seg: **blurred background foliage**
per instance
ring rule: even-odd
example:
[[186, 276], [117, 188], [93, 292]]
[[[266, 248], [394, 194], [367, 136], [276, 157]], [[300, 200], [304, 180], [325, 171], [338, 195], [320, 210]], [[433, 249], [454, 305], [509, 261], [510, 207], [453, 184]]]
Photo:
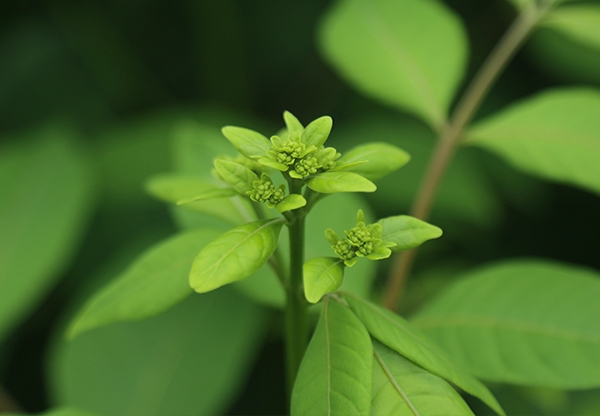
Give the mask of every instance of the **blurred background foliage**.
[[[85, 387], [76, 394], [72, 390], [104, 376], [110, 385], [121, 366], [128, 365], [128, 378], [115, 382], [116, 391], [151, 370], [158, 379], [173, 376], [181, 386], [197, 386], [194, 368], [179, 368], [176, 377], [164, 368], [144, 365], [158, 351], [143, 353], [160, 327], [174, 344], [203, 342], [186, 336], [195, 321], [181, 317], [203, 312], [188, 301], [147, 323], [114, 325], [79, 342], [89, 345], [71, 353], [61, 334], [69, 317], [91, 292], [118, 274], [138, 253], [177, 230], [167, 207], [146, 195], [142, 185], [150, 175], [186, 165], [186, 152], [178, 151], [174, 133], [184, 124], [194, 120], [214, 138], [225, 123], [246, 126], [265, 133], [277, 131], [285, 108], [305, 122], [327, 113], [336, 121], [330, 141], [341, 151], [366, 140], [381, 140], [398, 144], [414, 157], [407, 167], [379, 183], [379, 191], [366, 199], [378, 217], [407, 212], [434, 143], [434, 134], [422, 121], [361, 96], [341, 79], [322, 59], [315, 38], [320, 17], [332, 2], [328, 0], [117, 1], [113, 0], [4, 0], [0, 2], [0, 385], [25, 411], [34, 412], [87, 400]], [[538, 256], [600, 268], [596, 242], [600, 231], [598, 198], [582, 190], [543, 182], [510, 169], [501, 159], [474, 148], [465, 148], [456, 157], [442, 185], [431, 221], [445, 229], [444, 239], [423, 249], [401, 311], [407, 314], [464, 268], [504, 257]], [[186, 406], [199, 406], [233, 414], [279, 414], [285, 412], [283, 388], [279, 334], [265, 328], [265, 319], [277, 321], [281, 317], [254, 306], [240, 293], [233, 307], [245, 317], [239, 328], [257, 334], [251, 346], [244, 337], [224, 341], [256, 358], [246, 365], [249, 376], [239, 376], [233, 395], [215, 392], [209, 404], [192, 401], [177, 409], [173, 403], [190, 400], [171, 395], [172, 402], [146, 399], [164, 393], [161, 386], [149, 386], [136, 406], [130, 402], [129, 414], [165, 414], [166, 408], [187, 415]], [[600, 85], [600, 51], [548, 25], [536, 32], [496, 84], [478, 115], [483, 116], [517, 99], [553, 85]], [[470, 43], [469, 79], [515, 16], [515, 10], [508, 1], [447, 0], [447, 4], [464, 20]], [[591, 391], [576, 393], [493, 386], [507, 411], [522, 414], [599, 414], [600, 402]], [[112, 366], [99, 368], [94, 354], [113, 354]], [[216, 294], [213, 302], [233, 302]], [[6, 283], [14, 275], [23, 276], [17, 283]], [[213, 343], [224, 334], [216, 328]], [[176, 383], [169, 388], [182, 392]], [[10, 402], [2, 399], [6, 411]]]

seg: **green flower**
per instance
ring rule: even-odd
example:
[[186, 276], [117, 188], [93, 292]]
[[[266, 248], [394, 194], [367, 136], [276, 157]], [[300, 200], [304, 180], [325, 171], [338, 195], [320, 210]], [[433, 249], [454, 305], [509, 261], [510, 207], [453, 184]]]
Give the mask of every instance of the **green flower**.
[[306, 144], [301, 141], [301, 131], [294, 131], [288, 135], [288, 136], [285, 140], [277, 136], [271, 136], [271, 142], [272, 144], [271, 149], [266, 152], [266, 156], [270, 159], [279, 164], [287, 166], [293, 165], [297, 159], [301, 159], [309, 153], [315, 150], [315, 146], [306, 146]]
[[281, 185], [276, 189], [270, 177], [265, 172], [261, 176], [260, 180], [253, 181], [252, 185], [253, 189], [250, 191], [246, 192], [252, 201], [263, 203], [272, 208], [285, 198], [285, 186]]
[[308, 176], [316, 173], [321, 166], [318, 162], [316, 158], [311, 156], [307, 156], [297, 161], [294, 165], [294, 169], [289, 172], [290, 176], [297, 179], [302, 179]]

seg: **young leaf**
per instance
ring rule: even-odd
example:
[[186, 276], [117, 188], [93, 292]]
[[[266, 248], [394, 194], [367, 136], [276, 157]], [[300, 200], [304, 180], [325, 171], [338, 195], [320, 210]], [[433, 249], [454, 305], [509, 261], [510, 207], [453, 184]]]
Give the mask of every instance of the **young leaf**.
[[400, 416], [404, 415], [408, 416], [438, 414], [459, 415], [474, 415], [470, 409], [458, 393], [443, 379], [423, 369], [374, 339], [373, 384], [373, 392], [371, 414], [373, 416], [396, 415]]
[[223, 134], [241, 154], [247, 157], [260, 156], [264, 156], [271, 147], [271, 142], [266, 137], [259, 133], [249, 129], [231, 126], [227, 126], [222, 129]]
[[499, 382], [567, 389], [600, 387], [600, 273], [577, 267], [546, 261], [525, 260], [504, 262], [478, 270], [453, 283], [441, 296], [423, 308], [414, 318], [414, 324], [436, 340], [459, 363], [479, 377]]
[[206, 200], [210, 199], [223, 198], [235, 196], [238, 194], [231, 188], [218, 188], [216, 189], [210, 190], [199, 194], [192, 198], [183, 199], [179, 201], [177, 201], [176, 205], [182, 205], [189, 204], [194, 202]]
[[314, 146], [318, 148], [325, 143], [331, 131], [333, 122], [331, 117], [327, 116], [323, 116], [311, 122], [304, 130], [301, 137], [302, 142], [306, 144], [307, 147]]
[[[379, 179], [395, 171], [409, 162], [410, 158], [409, 154], [397, 147], [387, 143], [379, 142], [373, 142], [357, 146], [347, 152], [344, 152], [342, 156], [337, 162], [335, 170], [342, 170], [357, 173], [372, 181]], [[359, 163], [365, 161], [367, 163]]]
[[352, 311], [329, 297], [324, 300], [319, 322], [303, 360], [292, 392], [291, 415], [296, 416], [331, 415], [357, 415], [366, 416], [370, 414], [373, 350], [370, 337], [365, 328]]
[[307, 183], [308, 187], [317, 192], [323, 193], [354, 192], [373, 192], [378, 188], [371, 181], [358, 174], [349, 172], [325, 172], [312, 177]]
[[68, 331], [68, 337], [72, 338], [81, 333], [94, 328], [116, 322], [138, 320], [159, 314], [176, 304], [192, 293], [188, 281], [190, 265], [199, 250], [219, 235], [219, 231], [202, 229], [179, 234], [151, 248], [138, 259], [121, 275], [100, 291], [96, 292], [74, 319]]
[[269, 258], [276, 248], [280, 231], [285, 221], [281, 219], [267, 219], [246, 224], [235, 228], [223, 234], [206, 246], [194, 260], [189, 277], [191, 287], [198, 293], [208, 292], [232, 282], [244, 279], [250, 276], [260, 268]]
[[285, 111], [283, 115], [284, 120], [286, 125], [287, 131], [291, 133], [292, 132], [298, 130], [303, 132], [304, 128], [300, 121], [291, 113], [289, 111]]
[[551, 28], [574, 40], [600, 51], [600, 6], [591, 4], [581, 4], [567, 7], [558, 8], [553, 10], [540, 22], [542, 26]]
[[221, 188], [207, 180], [196, 176], [178, 174], [173, 173], [155, 175], [145, 182], [146, 191], [153, 196], [166, 202], [178, 204], [178, 205], [203, 199], [228, 197], [233, 195], [230, 188]]
[[339, 258], [329, 257], [318, 257], [310, 260], [305, 263], [303, 267], [303, 276], [305, 297], [309, 302], [314, 304], [320, 301], [323, 296], [338, 289], [342, 283], [344, 271], [344, 267], [343, 260]]
[[476, 124], [469, 132], [465, 144], [478, 146], [498, 154], [506, 159], [516, 167], [540, 177], [579, 186], [600, 194], [600, 124], [600, 92], [592, 89], [578, 88], [565, 88], [547, 91], [513, 106]]
[[440, 237], [443, 233], [441, 229], [426, 222], [410, 216], [401, 215], [399, 216], [394, 216], [382, 219], [377, 222], [383, 226], [382, 240], [396, 243], [396, 246], [389, 247], [393, 251], [399, 251], [408, 250], [419, 246], [426, 241]]
[[428, 0], [346, 0], [337, 2], [327, 15], [321, 28], [320, 41], [324, 55], [341, 74], [360, 90], [375, 98], [411, 112], [423, 118], [431, 125], [438, 128], [443, 124], [448, 108], [465, 70], [468, 42], [463, 28], [457, 16], [440, 2]]
[[215, 160], [215, 167], [220, 176], [237, 192], [243, 195], [247, 192], [253, 190], [252, 183], [259, 180], [259, 177], [251, 170], [245, 166], [235, 162], [219, 159]]
[[372, 336], [390, 348], [428, 371], [453, 383], [468, 393], [479, 398], [500, 415], [504, 415], [504, 412], [490, 391], [467, 371], [457, 366], [431, 341], [417, 330], [408, 322], [399, 316], [387, 310], [352, 295], [344, 293], [343, 297], [348, 303], [353, 311], [365, 326]]
[[305, 206], [307, 202], [303, 196], [298, 194], [290, 194], [284, 199], [276, 205], [276, 209], [280, 212], [288, 211], [297, 209]]

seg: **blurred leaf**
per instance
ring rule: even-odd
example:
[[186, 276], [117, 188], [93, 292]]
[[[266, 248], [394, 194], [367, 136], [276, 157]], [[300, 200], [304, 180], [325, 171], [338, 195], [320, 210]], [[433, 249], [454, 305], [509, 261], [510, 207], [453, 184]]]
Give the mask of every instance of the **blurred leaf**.
[[222, 133], [241, 154], [249, 158], [253, 156], [264, 156], [271, 147], [271, 142], [262, 134], [246, 128], [231, 126], [227, 126], [222, 128]]
[[343, 297], [373, 337], [398, 353], [412, 361], [426, 370], [453, 383], [468, 393], [479, 398], [499, 414], [504, 415], [502, 409], [494, 397], [487, 388], [462, 367], [456, 365], [431, 341], [404, 319], [390, 311], [379, 307], [369, 302], [349, 294], [344, 294]]
[[263, 311], [250, 301], [225, 288], [209, 294], [192, 296], [165, 313], [153, 318], [132, 323], [119, 323], [89, 331], [69, 343], [63, 341], [61, 329], [52, 348], [49, 384], [56, 404], [76, 407], [103, 415], [111, 414], [128, 415], [212, 415], [221, 413], [228, 407], [243, 383], [261, 340], [264, 317]]
[[[40, 413], [35, 413], [36, 416], [99, 416], [97, 414], [82, 410], [71, 407], [62, 407], [58, 408], [53, 408], [47, 411]], [[2, 413], [3, 416], [31, 416], [31, 413]]]
[[440, 2], [429, 0], [340, 0], [326, 15], [321, 28], [320, 41], [324, 55], [345, 78], [360, 90], [375, 98], [420, 116], [436, 129], [440, 128], [446, 118], [446, 113], [464, 72], [467, 56], [467, 39], [461, 23], [457, 16]]
[[[337, 161], [337, 169], [353, 172], [359, 174], [372, 181], [379, 179], [395, 171], [410, 161], [410, 155], [397, 147], [386, 143], [374, 142], [370, 142], [365, 144], [356, 146], [343, 154], [341, 158]], [[344, 165], [349, 165], [354, 164], [347, 168], [343, 168]], [[367, 163], [359, 163], [363, 161]]]
[[331, 194], [329, 193], [352, 192], [373, 192], [378, 188], [371, 181], [358, 174], [350, 172], [330, 172], [332, 171], [318, 174], [307, 181], [307, 186], [317, 192]]
[[295, 416], [306, 415], [370, 415], [373, 349], [369, 335], [362, 324], [352, 311], [331, 298], [325, 298], [320, 319], [312, 339], [301, 364], [292, 394], [291, 414]]
[[220, 231], [202, 229], [179, 234], [154, 246], [142, 255], [122, 274], [101, 290], [96, 292], [74, 319], [68, 331], [69, 339], [91, 329], [120, 321], [140, 320], [159, 314], [182, 301], [193, 292], [189, 285], [188, 278], [193, 259], [205, 245], [220, 235]]
[[385, 242], [393, 242], [398, 245], [389, 248], [393, 251], [408, 250], [419, 246], [425, 242], [432, 239], [438, 238], [442, 236], [442, 231], [440, 228], [413, 217], [404, 215], [389, 217], [377, 221], [383, 226], [382, 239]]
[[0, 291], [2, 298], [0, 305], [0, 339], [21, 319], [30, 312], [52, 286], [59, 275], [76, 252], [78, 242], [90, 213], [92, 183], [86, 160], [75, 144], [76, 133], [70, 129], [57, 125], [48, 125], [28, 134], [38, 139], [25, 141], [13, 146], [3, 146], [0, 150], [0, 248]]
[[344, 271], [343, 259], [332, 257], [316, 257], [306, 262], [303, 267], [303, 277], [305, 298], [310, 302], [314, 304], [320, 301], [322, 297], [326, 294], [333, 292], [339, 288], [342, 282]]
[[586, 4], [581, 4], [572, 6], [559, 8], [551, 11], [540, 23], [544, 26], [553, 29], [574, 40], [596, 49], [600, 52], [600, 5]]
[[475, 124], [468, 134], [465, 144], [475, 145], [499, 154], [518, 168], [538, 176], [583, 187], [600, 194], [600, 92], [592, 89], [571, 88], [548, 91], [510, 107], [501, 112]]
[[146, 181], [146, 190], [154, 196], [167, 202], [179, 205], [185, 204], [199, 200], [217, 198], [229, 197], [236, 194], [229, 188], [218, 187], [209, 181], [199, 177], [172, 173], [166, 173], [153, 176]]
[[376, 416], [391, 415], [406, 416], [439, 414], [458, 415], [474, 415], [458, 393], [443, 379], [423, 369], [379, 342], [373, 341], [375, 359], [373, 361], [373, 393], [371, 415]]
[[600, 305], [597, 301], [600, 295], [600, 274], [593, 271], [551, 262], [530, 260], [505, 262], [476, 271], [455, 282], [439, 297], [424, 307], [413, 320], [414, 324], [436, 340], [457, 362], [462, 364], [477, 376], [489, 380], [511, 383], [569, 389], [600, 387]]

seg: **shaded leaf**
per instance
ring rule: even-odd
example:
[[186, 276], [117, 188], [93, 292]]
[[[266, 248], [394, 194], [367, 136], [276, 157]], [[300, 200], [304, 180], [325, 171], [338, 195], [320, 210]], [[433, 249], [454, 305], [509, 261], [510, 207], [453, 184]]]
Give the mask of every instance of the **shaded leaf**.
[[343, 294], [343, 298], [347, 301], [351, 308], [367, 329], [370, 334], [385, 345], [428, 371], [453, 383], [468, 393], [479, 398], [499, 414], [504, 415], [503, 410], [488, 389], [468, 372], [455, 364], [438, 348], [436, 344], [421, 333], [408, 322], [399, 316], [387, 310], [352, 295]]
[[498, 154], [503, 157], [516, 167], [537, 176], [582, 187], [600, 194], [600, 92], [592, 89], [576, 88], [566, 88], [547, 91], [517, 104], [487, 119], [475, 124], [468, 134], [465, 144], [475, 145]]
[[329, 257], [317, 257], [306, 262], [303, 267], [303, 273], [304, 291], [306, 299], [313, 304], [319, 302], [324, 295], [335, 291], [341, 286], [343, 278], [344, 270], [343, 260], [339, 258]]
[[250, 129], [231, 126], [227, 126], [222, 129], [223, 134], [241, 154], [247, 157], [258, 156], [263, 156], [271, 147], [271, 142], [263, 135]]
[[406, 416], [443, 414], [452, 415], [474, 415], [458, 393], [443, 379], [423, 369], [374, 339], [373, 382], [373, 391], [371, 416], [388, 415]]
[[229, 283], [247, 278], [257, 271], [269, 258], [276, 248], [280, 231], [285, 221], [281, 219], [267, 219], [246, 224], [235, 228], [223, 234], [203, 248], [194, 260], [189, 278], [191, 287], [198, 293], [206, 293]]
[[352, 311], [331, 298], [324, 299], [320, 320], [301, 364], [292, 395], [291, 412], [293, 416], [311, 415], [369, 415], [371, 398], [371, 389], [373, 350], [369, 335], [364, 327]]
[[307, 186], [316, 192], [325, 193], [352, 192], [374, 192], [377, 188], [373, 183], [359, 174], [348, 172], [325, 172], [311, 178], [307, 183]]
[[475, 271], [454, 283], [439, 297], [424, 307], [413, 319], [413, 323], [442, 345], [451, 357], [481, 378], [501, 382], [568, 389], [600, 387], [600, 305], [597, 300], [600, 295], [600, 274], [591, 270], [545, 261], [524, 260], [504, 262]]
[[[353, 148], [348, 152], [344, 152], [342, 156], [337, 162], [338, 169], [343, 168], [344, 171], [350, 171], [359, 174], [372, 181], [379, 179], [395, 171], [409, 162], [410, 158], [409, 154], [397, 147], [387, 143], [379, 142], [371, 142], [366, 144], [357, 146]], [[359, 163], [365, 161], [367, 163]]]
[[440, 128], [446, 117], [446, 113], [464, 72], [467, 55], [467, 39], [461, 23], [455, 14], [440, 2], [425, 0], [344, 0], [336, 3], [326, 16], [320, 31], [320, 42], [324, 55], [343, 76], [360, 90], [373, 97], [420, 116], [436, 128]]
[[411, 216], [403, 215], [381, 219], [377, 222], [383, 226], [382, 237], [383, 241], [396, 243], [396, 246], [389, 247], [393, 251], [399, 251], [408, 250], [419, 246], [429, 240], [439, 238], [443, 233], [440, 228]]

